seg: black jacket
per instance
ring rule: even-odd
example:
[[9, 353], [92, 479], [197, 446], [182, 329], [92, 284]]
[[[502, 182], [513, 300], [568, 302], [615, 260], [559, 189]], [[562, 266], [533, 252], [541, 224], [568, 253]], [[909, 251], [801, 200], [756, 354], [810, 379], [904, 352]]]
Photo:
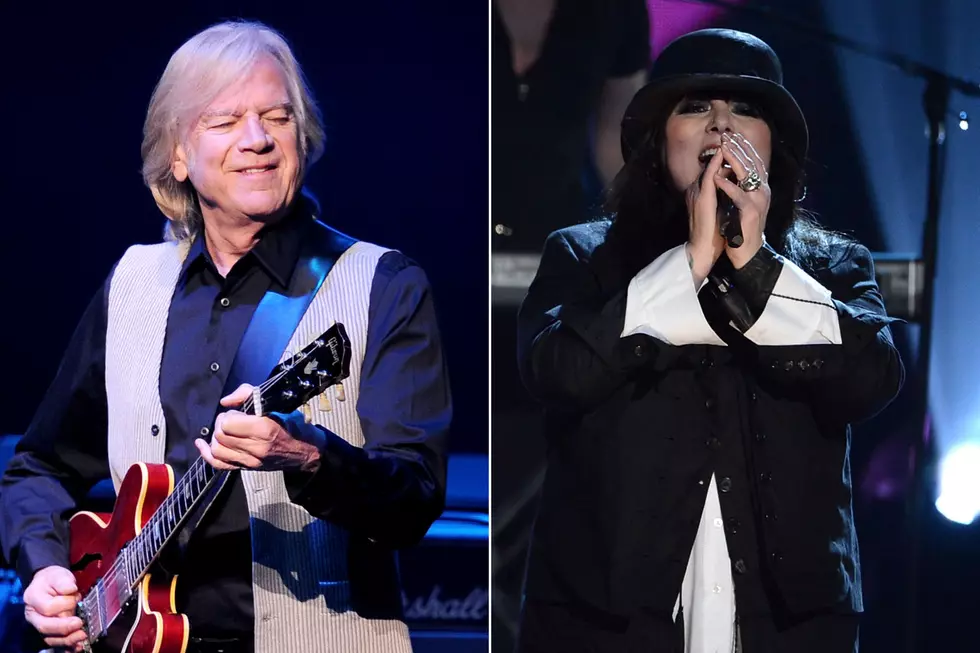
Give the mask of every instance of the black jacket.
[[586, 605], [612, 614], [630, 615], [641, 609], [669, 614], [677, 597], [712, 474], [737, 473], [732, 486], [743, 491], [720, 495], [740, 611], [765, 611], [765, 606], [745, 606], [738, 576], [748, 577], [770, 602], [796, 614], [827, 608], [862, 611], [859, 558], [853, 519], [849, 460], [850, 423], [870, 418], [897, 396], [905, 371], [892, 341], [869, 250], [857, 244], [836, 246], [828, 260], [809, 272], [832, 293], [841, 328], [843, 345], [756, 346], [733, 331], [721, 336], [733, 346], [672, 346], [643, 334], [621, 338], [630, 272], [606, 221], [567, 228], [551, 235], [519, 316], [519, 355], [522, 377], [530, 392], [547, 407], [548, 468], [530, 554], [526, 593], [530, 600]]

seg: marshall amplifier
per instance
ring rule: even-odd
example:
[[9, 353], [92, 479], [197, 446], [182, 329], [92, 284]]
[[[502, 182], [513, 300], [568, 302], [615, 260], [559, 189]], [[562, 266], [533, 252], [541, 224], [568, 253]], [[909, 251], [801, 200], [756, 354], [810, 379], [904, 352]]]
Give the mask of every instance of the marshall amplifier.
[[416, 653], [484, 653], [488, 651], [489, 583], [488, 458], [482, 455], [456, 455], [450, 457], [447, 496], [447, 509], [433, 525], [419, 545], [399, 553], [405, 618], [412, 633], [413, 646]]

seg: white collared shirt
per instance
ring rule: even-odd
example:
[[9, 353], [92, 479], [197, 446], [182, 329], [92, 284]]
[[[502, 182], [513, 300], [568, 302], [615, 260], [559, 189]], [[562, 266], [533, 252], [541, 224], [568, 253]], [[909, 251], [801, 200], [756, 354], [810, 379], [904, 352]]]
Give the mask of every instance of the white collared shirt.
[[[674, 612], [675, 617], [682, 602], [684, 607], [685, 653], [731, 653], [735, 648], [735, 597], [720, 501], [714, 475], [712, 475], [702, 515]], [[622, 337], [643, 333], [675, 346], [694, 344], [726, 346], [709, 325], [699, 303], [684, 244], [666, 252], [635, 275], [628, 288], [626, 313]], [[837, 312], [829, 309], [831, 293], [789, 260], [784, 260], [776, 285], [764, 311], [743, 335], [758, 345], [842, 344]], [[797, 298], [804, 301], [787, 300], [783, 297]]]

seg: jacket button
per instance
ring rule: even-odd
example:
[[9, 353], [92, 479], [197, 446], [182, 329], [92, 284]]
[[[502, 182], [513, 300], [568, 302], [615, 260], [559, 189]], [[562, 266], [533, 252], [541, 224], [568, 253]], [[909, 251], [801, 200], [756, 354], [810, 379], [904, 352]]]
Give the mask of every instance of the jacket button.
[[767, 437], [765, 433], [756, 433], [755, 438], [756, 442], [762, 443], [766, 441]]
[[820, 369], [823, 366], [824, 362], [820, 359], [815, 359], [812, 364], [816, 369]]
[[160, 431], [160, 429], [158, 425], [154, 424], [155, 425], [152, 425], [150, 430], [153, 437], [154, 436], [158, 436]]
[[752, 391], [750, 397], [753, 402], [757, 401], [758, 398], [756, 392]]
[[772, 477], [771, 473], [769, 472], [763, 472], [759, 474], [759, 480], [764, 483], [767, 483], [771, 481]]
[[719, 490], [723, 493], [728, 493], [731, 489], [732, 485], [732, 481], [730, 477], [723, 477], [719, 482]]
[[747, 571], [747, 566], [743, 559], [739, 559], [735, 561], [733, 567], [735, 572], [739, 574], [745, 574]]
[[710, 437], [706, 442], [706, 445], [709, 449], [714, 450], [718, 450], [721, 446], [721, 441], [714, 437]]
[[777, 518], [776, 514], [773, 512], [768, 512], [763, 515], [765, 516], [764, 517], [765, 521], [772, 523], [778, 521]]
[[714, 400], [708, 397], [705, 401], [705, 408], [709, 410], [713, 408], [714, 404]]
[[783, 366], [785, 371], [790, 371], [792, 370], [794, 366], [794, 362], [792, 361], [786, 361]]
[[636, 357], [642, 357], [644, 352], [643, 353], [643, 349], [642, 345], [638, 345], [634, 348], [633, 352]]
[[770, 554], [770, 556], [771, 560], [776, 563], [781, 562], [783, 559], [783, 555], [780, 553], [775, 551]]
[[798, 364], [799, 368], [803, 371], [807, 370], [810, 366], [810, 362], [805, 359], [798, 361]]
[[740, 526], [740, 522], [735, 518], [729, 518], [727, 524], [728, 529], [730, 533], [735, 534], [737, 533]]

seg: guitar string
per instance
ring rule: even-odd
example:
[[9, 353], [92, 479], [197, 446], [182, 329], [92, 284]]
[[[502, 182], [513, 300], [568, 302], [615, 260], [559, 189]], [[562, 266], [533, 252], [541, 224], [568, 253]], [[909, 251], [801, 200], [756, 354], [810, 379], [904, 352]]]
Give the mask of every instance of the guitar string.
[[[322, 345], [314, 344], [314, 347], [308, 352], [304, 352], [292, 357], [288, 366], [283, 368], [279, 373], [269, 378], [258, 386], [260, 393], [266, 390], [281, 379], [300, 363]], [[107, 578], [111, 575], [114, 586], [118, 583], [122, 574], [126, 570], [120, 566], [122, 562], [122, 556], [118, 556], [107, 571], [103, 576], [103, 580]], [[160, 512], [155, 512], [134, 539], [133, 542], [142, 535], [155, 519], [161, 519], [156, 517]], [[253, 407], [253, 396], [248, 397], [242, 404], [243, 412], [249, 412]], [[88, 609], [92, 609], [90, 600], [97, 601], [97, 596], [90, 592], [90, 595], [84, 598], [83, 601]], [[171, 493], [164, 501], [161, 506], [165, 505], [175, 493]], [[195, 464], [204, 459], [199, 457]], [[125, 577], [128, 582], [128, 574]]]

